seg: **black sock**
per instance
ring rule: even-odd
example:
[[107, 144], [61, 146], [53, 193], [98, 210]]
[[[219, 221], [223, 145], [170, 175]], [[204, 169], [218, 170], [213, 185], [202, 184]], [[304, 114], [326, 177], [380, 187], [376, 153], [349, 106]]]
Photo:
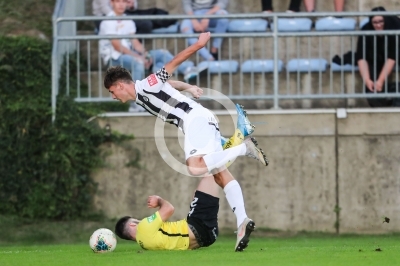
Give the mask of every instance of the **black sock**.
[[218, 60], [219, 53], [217, 52], [219, 51], [213, 53], [212, 51], [211, 54], [214, 58], [214, 60]]

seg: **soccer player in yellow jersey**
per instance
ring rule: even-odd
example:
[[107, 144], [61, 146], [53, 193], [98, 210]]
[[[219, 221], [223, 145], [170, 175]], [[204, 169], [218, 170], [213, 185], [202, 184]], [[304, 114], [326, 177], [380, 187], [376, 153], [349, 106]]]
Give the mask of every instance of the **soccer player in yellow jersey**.
[[[148, 196], [147, 205], [150, 208], [160, 208], [154, 214], [141, 220], [126, 216], [120, 219], [117, 223], [115, 228], [115, 232], [119, 237], [123, 239], [136, 241], [143, 249], [152, 250], [187, 250], [210, 246], [216, 241], [218, 234], [218, 225], [217, 216], [219, 208], [219, 186], [216, 184], [212, 175], [205, 175], [201, 180], [195, 192], [193, 200], [190, 205], [190, 210], [186, 219], [173, 222], [166, 221], [171, 217], [174, 212], [174, 208], [172, 204], [166, 200], [156, 195]], [[246, 247], [249, 240], [249, 236], [254, 228], [254, 223], [245, 233]]]

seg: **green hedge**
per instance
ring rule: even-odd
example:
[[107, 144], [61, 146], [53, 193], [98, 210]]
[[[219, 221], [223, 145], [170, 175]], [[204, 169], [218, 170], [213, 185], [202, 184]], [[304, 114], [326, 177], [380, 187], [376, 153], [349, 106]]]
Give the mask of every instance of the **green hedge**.
[[51, 121], [51, 44], [40, 40], [26, 37], [0, 37], [0, 213], [35, 218], [45, 218], [66, 219], [86, 216], [90, 212], [92, 196], [95, 191], [96, 186], [90, 177], [91, 171], [101, 165], [102, 161], [99, 147], [105, 140], [104, 130], [98, 126], [96, 120], [87, 124], [87, 119], [95, 114], [93, 108], [88, 109], [85, 105], [79, 104], [67, 97], [59, 97], [57, 104], [57, 119], [53, 125]]

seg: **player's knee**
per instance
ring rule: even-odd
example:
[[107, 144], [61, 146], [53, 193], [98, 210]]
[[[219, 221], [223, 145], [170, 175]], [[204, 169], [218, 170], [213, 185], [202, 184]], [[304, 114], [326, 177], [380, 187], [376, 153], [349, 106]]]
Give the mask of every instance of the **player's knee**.
[[193, 166], [189, 166], [188, 164], [187, 168], [190, 175], [197, 176], [203, 175], [205, 173], [204, 169], [197, 167]]

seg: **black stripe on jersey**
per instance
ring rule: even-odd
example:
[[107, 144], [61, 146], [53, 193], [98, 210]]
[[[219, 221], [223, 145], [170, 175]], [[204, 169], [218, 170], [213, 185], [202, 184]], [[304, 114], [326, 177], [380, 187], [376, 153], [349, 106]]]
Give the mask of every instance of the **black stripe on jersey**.
[[180, 236], [185, 237], [189, 237], [189, 234], [178, 234], [180, 233], [176, 234], [171, 234], [167, 232], [163, 231], [160, 227], [159, 231], [163, 234], [171, 237], [178, 237]]
[[144, 90], [143, 90], [145, 93], [153, 95], [164, 102], [173, 107], [182, 109], [184, 111], [187, 113], [192, 109], [186, 102], [180, 102], [173, 98], [168, 94], [161, 90], [161, 91], [155, 93]]
[[179, 127], [181, 124], [182, 126], [182, 130], [183, 128], [183, 120], [177, 116], [170, 113], [169, 113], [167, 117], [167, 120], [166, 121]]
[[[144, 97], [140, 94], [137, 95], [137, 96], [140, 101], [142, 102], [142, 106], [145, 108], [154, 115], [155, 115], [159, 114], [160, 110], [160, 108], [158, 108], [150, 103], [147, 99], [147, 102]], [[147, 109], [146, 107], [147, 105]]]
[[[155, 106], [148, 101], [145, 101], [143, 96], [139, 94], [137, 95], [138, 99], [142, 102], [141, 104], [137, 103], [146, 109], [147, 111], [156, 116], [160, 115], [161, 116], [166, 119], [165, 122], [172, 124], [173, 124], [179, 127], [182, 126], [181, 128], [183, 129], [183, 123], [181, 122], [181, 118], [180, 118], [177, 116], [170, 113], [167, 113], [163, 110]], [[189, 111], [192, 109], [191, 107]]]
[[175, 104], [175, 108], [179, 108], [186, 112], [187, 113], [189, 113], [192, 109], [189, 105], [189, 104], [185, 102], [182, 102], [178, 103], [176, 106]]
[[215, 123], [209, 122], [209, 125], [213, 125], [216, 129], [217, 130], [219, 131], [219, 129], [216, 125]]

